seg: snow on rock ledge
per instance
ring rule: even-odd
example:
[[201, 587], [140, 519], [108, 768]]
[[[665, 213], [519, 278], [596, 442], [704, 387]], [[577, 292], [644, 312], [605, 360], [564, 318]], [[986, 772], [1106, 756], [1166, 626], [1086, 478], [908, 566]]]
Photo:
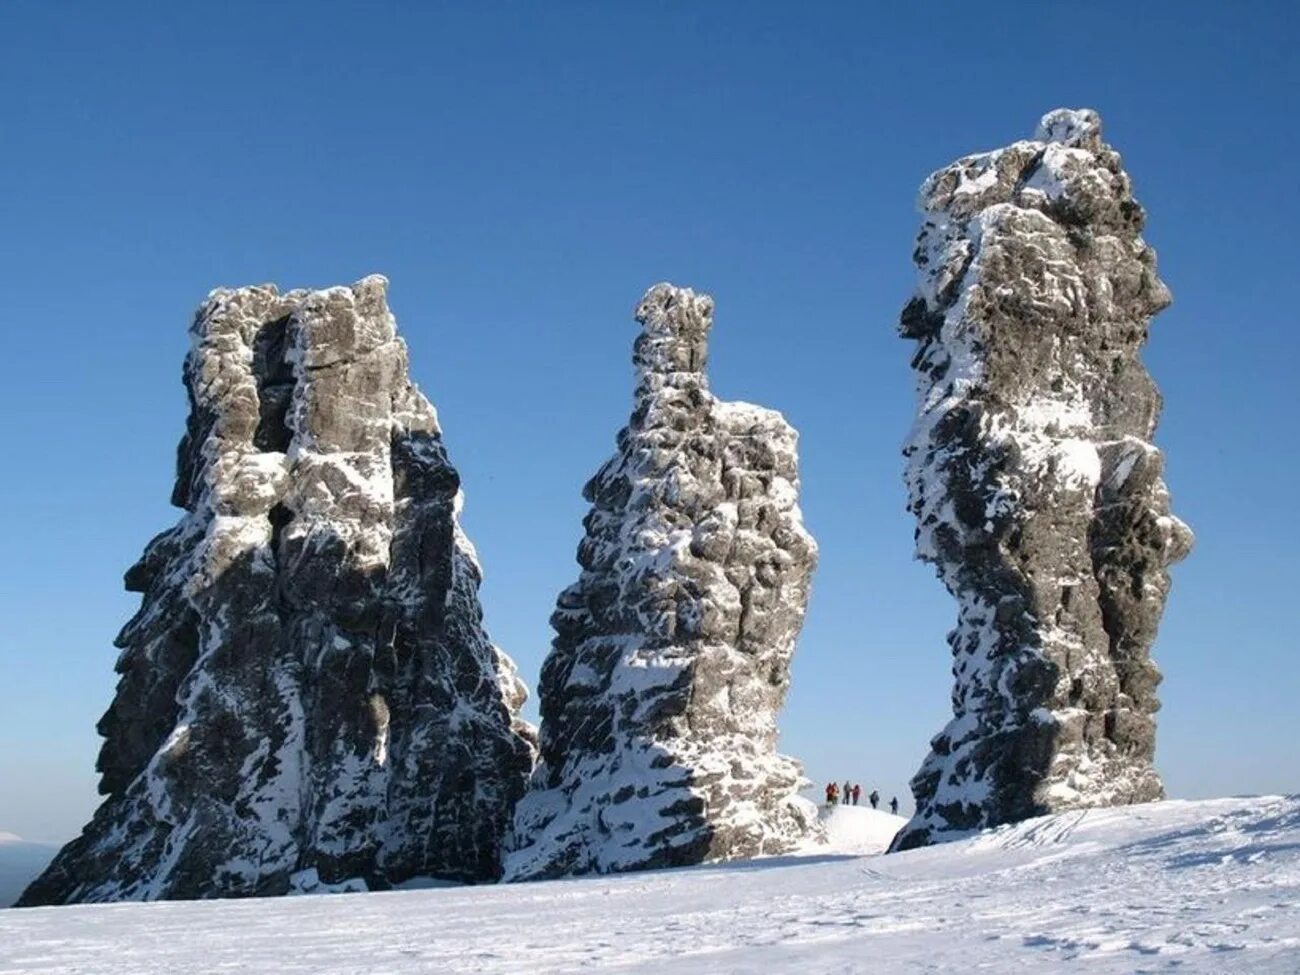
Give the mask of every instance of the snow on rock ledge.
[[557, 633], [541, 677], [541, 762], [517, 811], [506, 879], [614, 872], [790, 851], [816, 826], [814, 805], [796, 794], [803, 778], [797, 762], [776, 753], [776, 716], [788, 687], [790, 662], [805, 610], [817, 551], [799, 513], [796, 432], [775, 412], [747, 404], [720, 402], [710, 394], [704, 370], [714, 302], [707, 296], [663, 283], [648, 291], [635, 312], [643, 330], [633, 349], [638, 381], [632, 420], [618, 435], [616, 453], [584, 488], [592, 506], [579, 552], [580, 579], [561, 594], [551, 622]]
[[375, 275], [348, 287], [280, 294], [271, 286], [214, 291], [196, 315], [184, 375], [191, 405], [172, 501], [187, 512], [174, 527], [155, 538], [126, 577], [127, 589], [145, 594], [139, 611], [118, 636], [118, 694], [97, 727], [105, 739], [98, 764], [106, 800], [85, 830], [25, 893], [23, 904], [281, 894], [292, 890], [382, 888], [422, 875], [485, 881], [498, 876], [500, 840], [532, 766], [532, 731], [517, 717], [526, 693], [511, 664], [483, 632], [477, 592], [481, 573], [458, 523], [459, 477], [447, 459], [434, 409], [408, 378], [407, 351], [386, 303], [386, 280]]
[[899, 850], [949, 838], [962, 832], [1070, 808], [1140, 802], [1162, 796], [1162, 785], [1152, 766], [1158, 671], [1148, 656], [1170, 584], [1167, 567], [1190, 551], [1192, 533], [1170, 513], [1161, 455], [1150, 442], [1160, 409], [1160, 395], [1138, 358], [1152, 316], [1167, 306], [1171, 296], [1156, 276], [1154, 251], [1139, 237], [1145, 220], [1116, 152], [1101, 141], [1101, 120], [1094, 111], [1059, 110], [1044, 116], [1035, 139], [959, 160], [929, 177], [920, 193], [925, 219], [918, 241], [919, 290], [902, 314], [901, 334], [917, 342], [919, 415], [905, 450], [910, 509], [918, 518], [917, 549], [959, 601], [959, 622], [948, 638], [953, 652], [953, 717], [912, 782], [918, 811], [894, 844]]

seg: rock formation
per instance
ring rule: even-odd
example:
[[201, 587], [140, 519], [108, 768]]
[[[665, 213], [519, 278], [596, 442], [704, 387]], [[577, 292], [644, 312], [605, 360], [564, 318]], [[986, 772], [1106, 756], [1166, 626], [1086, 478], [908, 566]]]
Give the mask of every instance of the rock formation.
[[922, 845], [971, 830], [1072, 808], [1142, 802], [1162, 796], [1162, 785], [1152, 765], [1159, 673], [1148, 656], [1170, 584], [1167, 568], [1191, 548], [1191, 532], [1170, 514], [1161, 453], [1150, 443], [1162, 401], [1139, 357], [1151, 316], [1169, 305], [1170, 294], [1157, 277], [1154, 251], [1139, 237], [1145, 219], [1117, 153], [1101, 141], [1101, 121], [1093, 111], [1058, 110], [1044, 117], [1034, 139], [960, 160], [930, 176], [920, 192], [925, 218], [915, 255], [921, 287], [902, 315], [901, 334], [916, 341], [920, 415], [905, 450], [910, 510], [918, 517], [917, 549], [960, 603], [958, 625], [948, 638], [953, 654], [953, 719], [931, 743], [933, 749], [912, 782], [918, 812], [895, 840], [896, 850]]
[[617, 438], [617, 451], [586, 486], [584, 496], [592, 504], [579, 550], [580, 579], [561, 594], [551, 623], [557, 633], [540, 680], [541, 760], [517, 813], [505, 879], [624, 871], [784, 851], [812, 828], [811, 804], [795, 795], [803, 779], [798, 763], [776, 753], [776, 716], [788, 687], [790, 661], [806, 607], [817, 548], [800, 521], [795, 432], [778, 413], [747, 404], [720, 402], [711, 395], [704, 370], [714, 302], [687, 289], [659, 284], [646, 293], [635, 314], [643, 329], [633, 348], [637, 377], [634, 413]]
[[214, 291], [196, 315], [184, 375], [191, 406], [172, 501], [186, 512], [174, 527], [155, 538], [125, 577], [128, 590], [144, 593], [141, 608], [120, 633], [117, 696], [99, 724], [102, 805], [86, 829], [26, 891], [22, 904], [282, 894], [290, 891], [381, 888], [424, 875], [473, 881], [498, 877], [501, 839], [532, 764], [532, 732], [517, 716], [526, 693], [511, 664], [481, 629], [476, 553], [458, 525], [459, 479], [444, 450], [434, 409], [408, 378], [407, 353], [386, 303], [386, 280], [375, 276], [348, 287], [280, 294], [271, 286]]

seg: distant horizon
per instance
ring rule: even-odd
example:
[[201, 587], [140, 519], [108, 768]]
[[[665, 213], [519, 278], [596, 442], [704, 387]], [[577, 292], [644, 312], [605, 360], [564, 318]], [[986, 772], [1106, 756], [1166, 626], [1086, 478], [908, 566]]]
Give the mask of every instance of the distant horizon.
[[466, 494], [464, 528], [483, 558], [485, 626], [529, 684], [531, 721], [555, 596], [576, 578], [585, 482], [608, 456], [632, 406], [632, 306], [649, 285], [666, 279], [715, 297], [709, 373], [717, 396], [780, 410], [800, 432], [803, 515], [822, 552], [781, 725], [781, 751], [804, 762], [810, 790], [847, 778], [913, 808], [908, 782], [950, 714], [949, 631], [957, 608], [929, 567], [915, 561], [899, 451], [915, 413], [911, 343], [897, 337], [898, 314], [913, 292], [917, 186], [951, 159], [1030, 137], [1041, 115], [1060, 106], [1095, 108], [1133, 180], [1174, 306], [1154, 318], [1144, 361], [1166, 400], [1155, 443], [1164, 451], [1174, 513], [1192, 526], [1198, 545], [1179, 566], [1153, 658], [1164, 674], [1155, 763], [1172, 798], [1286, 794], [1300, 789], [1300, 677], [1290, 610], [1300, 536], [1290, 487], [1300, 473], [1294, 370], [1300, 333], [1279, 265], [1300, 222], [1293, 167], [1300, 136], [1288, 120], [1300, 72], [1294, 53], [1300, 7], [1262, 3], [1245, 16], [1211, 3], [1069, 8], [1015, 3], [995, 19], [977, 10], [876, 9], [849, 3], [571, 7], [429, 6], [356, 15], [344, 4], [168, 9], [77, 8], [17, 0], [0, 11], [0, 122], [10, 142], [0, 175], [14, 191], [1, 206], [8, 376], [0, 391], [11, 474], [0, 483], [0, 526], [8, 556], [0, 599], [0, 830], [55, 843], [76, 836], [98, 805], [95, 723], [113, 698], [113, 637], [138, 607], [121, 574], [178, 514], [168, 503], [186, 405], [179, 379], [191, 313], [211, 288], [274, 281], [283, 289], [337, 285], [382, 272], [416, 380], [435, 405]]

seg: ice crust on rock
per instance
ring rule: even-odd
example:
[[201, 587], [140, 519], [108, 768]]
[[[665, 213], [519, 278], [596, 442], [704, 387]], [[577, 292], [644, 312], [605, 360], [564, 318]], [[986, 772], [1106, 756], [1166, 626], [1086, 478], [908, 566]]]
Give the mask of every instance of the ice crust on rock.
[[373, 275], [349, 287], [281, 294], [272, 286], [213, 291], [195, 316], [184, 374], [191, 407], [172, 501], [186, 512], [177, 524], [152, 540], [126, 576], [126, 588], [143, 594], [142, 606], [118, 636], [117, 696], [97, 727], [104, 739], [98, 764], [105, 801], [84, 831], [26, 891], [23, 904], [284, 894], [291, 891], [383, 888], [423, 875], [478, 882], [499, 876], [500, 842], [534, 758], [534, 736], [518, 713], [527, 694], [511, 663], [483, 632], [478, 595], [480, 569], [458, 523], [460, 479], [447, 458], [435, 411], [408, 378], [407, 352], [386, 302], [386, 279]]
[[661, 283], [648, 291], [635, 311], [642, 330], [633, 350], [637, 382], [634, 413], [617, 438], [617, 451], [586, 486], [583, 494], [592, 505], [579, 549], [580, 579], [560, 595], [552, 621], [556, 634], [540, 680], [541, 756], [528, 792], [518, 806], [505, 872], [508, 880], [624, 871], [790, 851], [817, 828], [814, 805], [795, 794], [803, 781], [800, 765], [776, 752], [776, 716], [787, 691], [791, 658], [804, 616], [817, 550], [798, 509], [797, 434], [779, 413], [748, 404], [720, 402], [709, 391], [705, 368], [713, 299]]
[[954, 837], [967, 831], [1072, 808], [1147, 801], [1164, 795], [1153, 761], [1159, 673], [1149, 656], [1170, 584], [1168, 566], [1185, 556], [1193, 543], [1190, 529], [1170, 514], [1161, 453], [1151, 444], [1161, 397], [1138, 357], [1152, 318], [1171, 298], [1156, 272], [1155, 252], [1140, 237], [1145, 219], [1117, 153], [1101, 140], [1101, 120], [1095, 111], [1061, 109], [1044, 116], [1033, 140], [961, 159], [931, 175], [920, 190], [924, 222], [914, 257], [919, 269], [919, 292], [903, 310], [900, 333], [917, 342], [918, 418], [904, 450], [910, 509], [917, 518], [916, 554], [930, 563], [959, 604], [958, 626], [947, 637], [953, 653], [953, 719], [931, 742], [932, 751], [911, 783], [918, 811], [894, 842], [898, 850]]

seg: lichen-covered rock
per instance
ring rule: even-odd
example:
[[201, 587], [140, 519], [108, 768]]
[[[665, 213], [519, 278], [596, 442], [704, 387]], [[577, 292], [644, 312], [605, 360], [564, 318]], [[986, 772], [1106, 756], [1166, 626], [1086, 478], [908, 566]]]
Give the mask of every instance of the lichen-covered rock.
[[930, 176], [920, 192], [925, 218], [916, 253], [921, 287], [902, 315], [901, 333], [918, 344], [919, 417], [905, 450], [910, 509], [918, 519], [917, 548], [959, 602], [959, 625], [948, 635], [953, 655], [953, 719], [933, 741], [931, 753], [912, 782], [918, 812], [895, 840], [896, 850], [942, 840], [966, 831], [1071, 808], [1131, 803], [1160, 798], [1163, 786], [1152, 766], [1159, 672], [1148, 657], [1170, 584], [1167, 567], [1190, 551], [1192, 533], [1170, 513], [1160, 453], [1150, 442], [1162, 402], [1139, 357], [1151, 316], [1167, 306], [1171, 296], [1156, 276], [1155, 253], [1140, 237], [1144, 218], [1117, 153], [1102, 142], [1100, 120], [1094, 111], [1058, 110], [1045, 116], [1034, 139], [960, 160]]
[[584, 488], [591, 508], [578, 554], [581, 578], [561, 594], [552, 621], [556, 636], [541, 677], [541, 761], [516, 815], [507, 880], [632, 870], [786, 851], [814, 828], [811, 804], [795, 795], [803, 779], [798, 763], [776, 753], [776, 716], [788, 687], [790, 662], [805, 611], [817, 549], [799, 514], [796, 432], [775, 412], [747, 404], [720, 402], [710, 394], [704, 370], [714, 302], [707, 296], [661, 283], [646, 293], [635, 314], [643, 329], [633, 349], [638, 382], [631, 421], [618, 435], [616, 453]]
[[511, 663], [484, 634], [477, 594], [481, 574], [472, 547], [458, 526], [459, 477], [446, 456], [434, 410], [408, 378], [407, 352], [386, 302], [386, 280], [375, 275], [349, 287], [279, 294], [273, 286], [214, 291], [196, 315], [184, 376], [191, 404], [172, 501], [186, 512], [176, 525], [153, 540], [126, 577], [127, 589], [144, 593], [141, 609], [119, 634], [118, 695], [99, 724], [101, 789], [107, 798], [85, 830], [26, 891], [22, 904], [281, 894], [299, 890], [382, 888], [418, 876], [490, 881], [499, 874], [500, 842], [533, 762], [532, 732], [517, 716], [526, 693]]

